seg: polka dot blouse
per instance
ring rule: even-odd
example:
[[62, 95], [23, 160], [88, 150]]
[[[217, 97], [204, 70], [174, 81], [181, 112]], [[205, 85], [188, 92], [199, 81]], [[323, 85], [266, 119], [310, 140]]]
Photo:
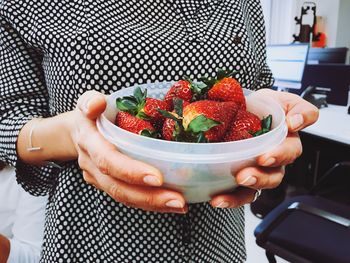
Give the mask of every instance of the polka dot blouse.
[[265, 60], [265, 34], [260, 0], [21, 0], [0, 0], [0, 160], [16, 167], [17, 180], [26, 190], [35, 195], [50, 194], [47, 210], [45, 233], [41, 263], [62, 262], [66, 263], [131, 262], [242, 262], [246, 259], [244, 244], [244, 218], [243, 209], [214, 209], [207, 203], [191, 204], [187, 215], [163, 214], [131, 208], [116, 202], [104, 193], [85, 183], [77, 162], [65, 162], [62, 169], [48, 166], [36, 167], [24, 164], [16, 157], [16, 140], [21, 127], [32, 118], [53, 116], [74, 109], [78, 97], [87, 90], [95, 90], [107, 94], [122, 88], [140, 83], [177, 80], [186, 74], [195, 79], [204, 75], [213, 76], [218, 67], [239, 71], [238, 78], [244, 88], [257, 89], [271, 86], [272, 79]]

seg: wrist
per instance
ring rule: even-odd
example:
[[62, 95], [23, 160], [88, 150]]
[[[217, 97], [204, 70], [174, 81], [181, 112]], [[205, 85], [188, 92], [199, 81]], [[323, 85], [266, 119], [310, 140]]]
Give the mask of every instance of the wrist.
[[[37, 165], [42, 165], [49, 161], [64, 161], [73, 160], [77, 158], [76, 148], [72, 139], [71, 132], [74, 121], [74, 112], [73, 111], [61, 114], [54, 117], [42, 119], [33, 119], [23, 126], [20, 132], [17, 143], [17, 150], [19, 158], [25, 163]], [[33, 148], [36, 150], [29, 150]]]
[[50, 157], [48, 160], [64, 161], [73, 160], [77, 159], [78, 155], [75, 144], [74, 135], [75, 128], [76, 122], [76, 114], [75, 110], [55, 116], [53, 121], [55, 122], [54, 126], [60, 131], [60, 136], [58, 136], [59, 140], [56, 145], [59, 149], [59, 151], [53, 149]]

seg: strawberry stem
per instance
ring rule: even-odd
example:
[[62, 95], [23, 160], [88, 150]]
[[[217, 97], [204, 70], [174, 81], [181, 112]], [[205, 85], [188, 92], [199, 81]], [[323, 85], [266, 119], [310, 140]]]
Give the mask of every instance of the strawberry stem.
[[190, 84], [190, 88], [193, 94], [192, 99], [191, 101], [195, 101], [202, 100], [206, 99], [206, 95], [208, 91], [209, 88], [208, 88], [207, 84], [206, 84], [202, 82], [194, 82], [189, 76], [185, 76], [181, 79], [188, 81]]
[[140, 87], [136, 87], [134, 91], [132, 96], [126, 96], [119, 98], [116, 99], [116, 104], [117, 108], [121, 111], [127, 112], [141, 119], [148, 120], [152, 118], [146, 114], [142, 111], [146, 103], [147, 93], [147, 89], [143, 92]]

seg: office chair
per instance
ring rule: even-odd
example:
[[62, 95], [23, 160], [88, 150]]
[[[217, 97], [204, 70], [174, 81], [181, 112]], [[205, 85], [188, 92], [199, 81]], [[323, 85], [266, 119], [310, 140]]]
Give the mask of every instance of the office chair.
[[266, 250], [266, 255], [270, 263], [276, 263], [275, 255], [285, 259], [291, 262], [302, 263], [308, 263], [312, 262], [321, 263], [350, 263], [350, 205], [337, 202], [316, 195], [325, 183], [341, 168], [350, 167], [350, 162], [343, 162], [335, 165], [322, 176], [316, 185], [313, 187], [308, 195], [297, 196], [286, 200], [270, 212], [257, 227], [254, 232], [257, 244]]

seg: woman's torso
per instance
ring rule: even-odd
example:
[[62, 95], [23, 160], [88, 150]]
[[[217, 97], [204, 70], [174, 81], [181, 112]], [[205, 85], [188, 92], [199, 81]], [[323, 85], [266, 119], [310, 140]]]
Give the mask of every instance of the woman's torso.
[[[72, 110], [79, 96], [86, 91], [92, 89], [108, 94], [118, 89], [139, 83], [176, 80], [187, 74], [194, 79], [204, 75], [213, 76], [217, 68], [235, 69], [239, 72], [237, 76], [243, 87], [253, 89], [270, 86], [271, 76], [265, 65], [265, 37], [260, 0], [157, 0], [153, 1], [139, 0], [108, 1], [96, 0], [57, 1], [15, 1], [6, 5], [4, 11], [14, 15], [11, 22], [29, 45], [36, 48], [43, 57], [42, 64], [49, 97], [49, 110], [52, 115]], [[69, 163], [60, 173], [52, 188], [47, 220], [43, 257], [42, 262], [239, 262], [245, 259], [243, 209], [214, 210], [209, 204], [190, 205], [189, 215], [159, 214], [126, 207], [114, 201], [105, 194], [84, 183], [81, 173], [76, 163]]]

